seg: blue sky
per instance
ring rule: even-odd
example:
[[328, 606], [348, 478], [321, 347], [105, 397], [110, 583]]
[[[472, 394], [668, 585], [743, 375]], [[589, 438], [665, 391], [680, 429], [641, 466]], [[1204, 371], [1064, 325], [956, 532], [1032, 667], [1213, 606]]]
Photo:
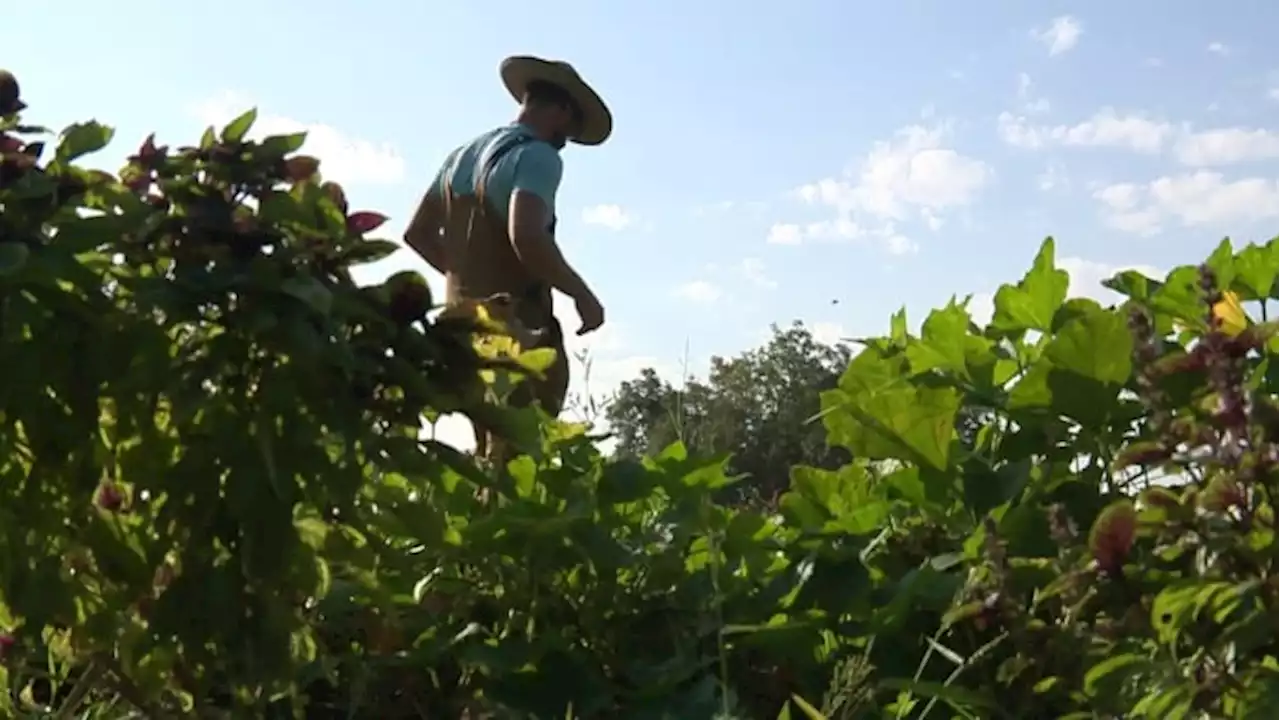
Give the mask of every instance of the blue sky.
[[[102, 3], [68, 0], [6, 7], [5, 61], [22, 83], [30, 120], [57, 127], [93, 116], [118, 128], [117, 140], [100, 162], [111, 168], [152, 129], [163, 142], [191, 142], [203, 127], [257, 105], [264, 131], [310, 127], [325, 176], [344, 181], [354, 205], [390, 214], [395, 236], [448, 150], [511, 117], [515, 111], [496, 74], [504, 55], [533, 54], [571, 61], [612, 106], [616, 133], [602, 148], [568, 148], [559, 208], [561, 245], [606, 304], [608, 322], [600, 333], [577, 344], [595, 357], [591, 390], [600, 395], [648, 363], [668, 373], [703, 370], [711, 354], [731, 354], [760, 343], [770, 324], [804, 319], [824, 338], [880, 332], [895, 309], [906, 304], [914, 324], [951, 294], [975, 293], [979, 313], [998, 284], [1021, 275], [1045, 234], [1054, 234], [1077, 294], [1097, 295], [1097, 280], [1122, 267], [1164, 268], [1201, 259], [1224, 234], [1242, 241], [1270, 238], [1277, 228], [1277, 4], [1256, 0], [1217, 5], [1189, 0], [1101, 2], [866, 3], [802, 0], [783, 3], [675, 2], [406, 3], [381, 0], [188, 4], [135, 0], [104, 12]], [[431, 272], [407, 250], [369, 271], [370, 278], [407, 267]], [[559, 315], [576, 327], [571, 304], [560, 299]]]

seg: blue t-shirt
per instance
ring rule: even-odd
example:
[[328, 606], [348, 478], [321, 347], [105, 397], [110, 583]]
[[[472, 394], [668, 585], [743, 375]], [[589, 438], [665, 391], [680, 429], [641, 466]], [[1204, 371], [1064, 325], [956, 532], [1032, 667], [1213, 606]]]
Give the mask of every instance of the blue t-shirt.
[[[550, 216], [554, 216], [556, 195], [564, 167], [558, 151], [545, 141], [522, 142], [498, 159], [488, 176], [485, 191], [486, 202], [505, 224], [508, 220], [510, 198], [516, 190], [533, 193], [544, 201]], [[487, 163], [492, 152], [515, 135], [533, 136], [533, 131], [523, 124], [513, 123], [485, 133], [450, 153], [433, 182], [432, 190], [439, 193], [447, 180], [454, 194], [466, 196], [476, 194], [477, 170]]]

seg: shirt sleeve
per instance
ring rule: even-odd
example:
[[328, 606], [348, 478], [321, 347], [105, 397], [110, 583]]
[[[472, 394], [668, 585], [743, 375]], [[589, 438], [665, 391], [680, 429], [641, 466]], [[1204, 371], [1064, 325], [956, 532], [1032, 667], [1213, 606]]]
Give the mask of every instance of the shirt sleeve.
[[556, 195], [561, 180], [563, 168], [562, 159], [557, 151], [546, 143], [534, 142], [519, 148], [516, 162], [512, 192], [521, 191], [532, 193], [542, 199], [550, 212], [554, 213]]

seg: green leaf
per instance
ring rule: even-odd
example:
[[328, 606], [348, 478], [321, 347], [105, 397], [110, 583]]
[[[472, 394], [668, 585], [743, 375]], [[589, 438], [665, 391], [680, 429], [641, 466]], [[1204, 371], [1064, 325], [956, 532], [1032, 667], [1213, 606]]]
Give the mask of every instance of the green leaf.
[[266, 191], [260, 198], [257, 214], [262, 221], [274, 224], [282, 224], [301, 220], [303, 214], [302, 207], [298, 200], [288, 192], [276, 190]]
[[21, 271], [25, 266], [30, 256], [30, 251], [26, 244], [21, 242], [12, 241], [0, 243], [0, 276], [11, 276]]
[[790, 472], [791, 491], [802, 495], [815, 502], [833, 515], [837, 514], [842, 508], [844, 497], [853, 505], [861, 504], [870, 498], [869, 478], [865, 470], [858, 465], [846, 464], [836, 471], [804, 466], [794, 466]]
[[1138, 300], [1145, 300], [1162, 285], [1161, 281], [1150, 278], [1135, 270], [1125, 270], [1101, 282], [1102, 286], [1128, 297]]
[[65, 165], [82, 156], [102, 149], [110, 142], [114, 135], [115, 130], [94, 120], [84, 123], [73, 124], [64, 130], [55, 155], [58, 162]]
[[285, 279], [280, 286], [281, 291], [303, 302], [318, 314], [324, 316], [330, 314], [333, 304], [333, 293], [318, 280], [308, 275]]
[[728, 455], [723, 455], [708, 462], [702, 463], [698, 466], [693, 468], [680, 479], [686, 487], [699, 487], [709, 489], [716, 489], [727, 486], [733, 483], [735, 479], [726, 474]]
[[640, 463], [629, 459], [622, 459], [607, 465], [600, 479], [597, 490], [600, 504], [621, 504], [633, 502], [649, 496], [659, 484], [655, 474]]
[[1009, 408], [1014, 410], [1029, 409], [1047, 410], [1084, 422], [1098, 424], [1123, 421], [1119, 395], [1131, 375], [1132, 337], [1120, 312], [1095, 308], [1069, 320], [1047, 344], [1043, 355], [1013, 387], [1009, 396]]
[[1232, 288], [1238, 292], [1242, 301], [1277, 298], [1278, 273], [1280, 246], [1280, 239], [1274, 238], [1265, 245], [1251, 244], [1243, 249], [1235, 256], [1234, 267], [1236, 274]]
[[1171, 271], [1163, 284], [1151, 295], [1150, 305], [1157, 314], [1162, 322], [1157, 322], [1157, 331], [1166, 332], [1171, 328], [1170, 320], [1175, 320], [1192, 327], [1203, 327], [1205, 323], [1204, 319], [1208, 309], [1200, 287], [1200, 272], [1196, 266], [1182, 266]]
[[267, 136], [259, 144], [268, 152], [280, 156], [287, 155], [300, 149], [304, 145], [307, 135], [306, 131], [291, 134]]
[[1130, 377], [1133, 343], [1126, 319], [1119, 313], [1098, 308], [1093, 311], [1079, 314], [1060, 329], [1045, 349], [1044, 357], [1056, 367], [1104, 384], [1124, 385]]
[[868, 349], [856, 357], [840, 380], [840, 388], [822, 393], [823, 420], [831, 442], [849, 449], [855, 456], [880, 459], [895, 458], [942, 470], [947, 469], [956, 416], [962, 399], [953, 388], [917, 385], [906, 380], [907, 367], [905, 358], [884, 358]]
[[1262, 663], [1263, 667], [1250, 678], [1244, 679], [1241, 683], [1244, 689], [1234, 716], [1244, 718], [1267, 718], [1276, 717], [1280, 698], [1280, 678], [1275, 669], [1275, 656], [1268, 656]]
[[934, 369], [945, 369], [967, 377], [966, 350], [970, 321], [969, 314], [964, 308], [952, 303], [945, 308], [932, 311], [923, 324], [921, 338], [910, 342], [907, 348], [907, 355], [913, 372], [918, 373]]
[[251, 108], [235, 118], [222, 129], [221, 138], [223, 142], [234, 144], [242, 141], [258, 117], [258, 112], [256, 108]]
[[401, 245], [393, 241], [378, 239], [360, 240], [339, 256], [345, 264], [353, 265], [377, 262], [390, 256], [401, 249]]
[[791, 699], [808, 720], [827, 720], [826, 716], [813, 706], [797, 694], [792, 693]]
[[1065, 299], [1069, 283], [1069, 275], [1064, 271], [1056, 268], [1054, 262], [1054, 240], [1048, 237], [1043, 243], [1031, 269], [1017, 286], [1004, 285], [997, 291], [994, 302], [995, 308], [991, 326], [999, 331], [1013, 332], [1031, 329], [1049, 332], [1054, 315]]
[[1243, 597], [1257, 586], [1255, 581], [1235, 584], [1229, 582], [1185, 580], [1171, 584], [1162, 589], [1151, 605], [1151, 623], [1161, 642], [1172, 644], [1177, 642], [1182, 631], [1207, 611], [1214, 623], [1221, 624], [1240, 607]]
[[537, 480], [537, 466], [535, 461], [527, 455], [522, 455], [513, 459], [507, 463], [507, 470], [514, 484], [517, 497], [526, 498], [532, 495]]
[[966, 507], [980, 516], [1018, 496], [1031, 478], [1032, 464], [1030, 459], [1024, 459], [1004, 464], [995, 469], [979, 468], [964, 473], [962, 479]]
[[1143, 678], [1153, 665], [1148, 658], [1130, 653], [1114, 655], [1090, 668], [1084, 677], [1084, 693], [1092, 697], [1114, 697], [1122, 693], [1126, 684], [1135, 688], [1146, 687]]
[[905, 307], [900, 307], [898, 311], [891, 316], [890, 325], [890, 339], [899, 344], [905, 342], [908, 336], [907, 319], [906, 311]]
[[523, 368], [533, 373], [545, 373], [555, 362], [558, 350], [543, 347], [526, 350], [522, 350], [516, 361]]
[[962, 687], [937, 682], [889, 678], [881, 681], [880, 687], [890, 690], [905, 691], [923, 697], [944, 700], [954, 707], [958, 706], [968, 709], [980, 709], [998, 714], [1002, 717], [1007, 717], [1006, 713], [1002, 712], [999, 704], [988, 695]]
[[1234, 281], [1236, 274], [1234, 249], [1229, 239], [1225, 237], [1203, 264], [1213, 271], [1219, 289], [1228, 289]]
[[1066, 301], [1055, 314], [1051, 332], [1056, 334], [1064, 327], [1074, 320], [1089, 314], [1102, 310], [1102, 306], [1097, 301], [1086, 298], [1073, 298]]
[[813, 560], [812, 569], [794, 597], [793, 610], [817, 608], [830, 612], [847, 613], [859, 607], [865, 607], [868, 594], [872, 584], [867, 566], [862, 561], [846, 552], [846, 557], [834, 557], [819, 555]]

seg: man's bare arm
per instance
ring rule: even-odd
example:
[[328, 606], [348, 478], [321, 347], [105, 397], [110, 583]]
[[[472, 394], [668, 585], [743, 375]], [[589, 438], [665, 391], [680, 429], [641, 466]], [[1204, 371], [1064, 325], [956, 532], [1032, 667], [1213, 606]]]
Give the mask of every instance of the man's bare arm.
[[534, 193], [516, 189], [511, 196], [508, 215], [509, 233], [515, 251], [524, 266], [536, 277], [576, 300], [589, 296], [591, 292], [584, 281], [568, 263], [559, 249], [554, 237], [549, 231], [550, 218], [545, 202]]
[[429, 265], [442, 274], [446, 274], [448, 270], [447, 256], [441, 233], [444, 221], [444, 201], [434, 186], [425, 193], [416, 210], [414, 215], [405, 232], [404, 239], [407, 245], [421, 256]]

